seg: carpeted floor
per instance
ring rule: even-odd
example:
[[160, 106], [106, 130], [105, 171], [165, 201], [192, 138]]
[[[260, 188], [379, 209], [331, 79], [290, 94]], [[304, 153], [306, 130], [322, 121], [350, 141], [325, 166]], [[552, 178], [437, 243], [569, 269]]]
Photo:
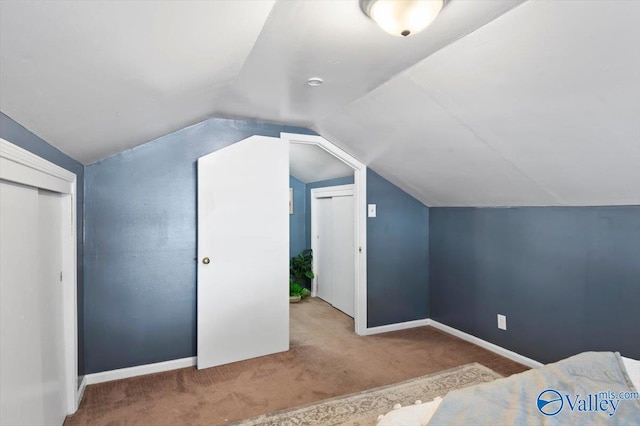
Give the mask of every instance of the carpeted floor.
[[[414, 405], [418, 400], [429, 404], [435, 398], [457, 389], [489, 382], [501, 378], [498, 374], [482, 365], [477, 363], [466, 364], [466, 365], [397, 383], [347, 395], [331, 398], [294, 408], [270, 413], [232, 423], [233, 426], [291, 426], [295, 425], [314, 426], [372, 426], [376, 424], [379, 416], [389, 413], [396, 404], [406, 407]], [[407, 423], [403, 426], [414, 426]]]
[[477, 362], [505, 376], [527, 370], [524, 366], [429, 327], [423, 327], [365, 337], [355, 335], [352, 319], [318, 299], [307, 299], [300, 303], [291, 305], [291, 349], [287, 352], [199, 371], [191, 368], [88, 386], [78, 412], [66, 420], [65, 425], [220, 425], [237, 420], [394, 383], [473, 362]]

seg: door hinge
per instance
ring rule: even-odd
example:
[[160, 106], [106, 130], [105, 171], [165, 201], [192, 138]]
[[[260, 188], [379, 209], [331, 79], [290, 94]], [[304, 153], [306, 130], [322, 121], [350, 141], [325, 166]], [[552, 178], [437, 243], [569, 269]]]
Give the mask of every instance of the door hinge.
[[63, 280], [63, 272], [60, 272], [60, 282], [64, 281]]

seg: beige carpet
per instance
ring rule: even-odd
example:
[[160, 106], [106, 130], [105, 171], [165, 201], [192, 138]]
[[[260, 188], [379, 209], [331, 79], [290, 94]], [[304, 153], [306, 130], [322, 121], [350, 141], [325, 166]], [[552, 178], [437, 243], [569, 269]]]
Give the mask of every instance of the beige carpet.
[[235, 421], [391, 384], [475, 362], [479, 363], [504, 376], [524, 371], [526, 367], [430, 327], [422, 327], [365, 337], [355, 335], [353, 320], [319, 299], [306, 299], [300, 303], [291, 305], [291, 351], [203, 370], [188, 368], [88, 386], [78, 412], [65, 420], [67, 425], [115, 426], [120, 425], [223, 425]]
[[417, 400], [428, 402], [439, 396], [445, 396], [449, 391], [495, 380], [502, 376], [477, 363], [473, 363], [418, 378], [349, 395], [335, 398], [297, 408], [264, 415], [235, 423], [234, 426], [367, 426], [375, 425], [379, 415], [384, 414], [391, 410], [396, 403], [405, 406], [413, 404]]

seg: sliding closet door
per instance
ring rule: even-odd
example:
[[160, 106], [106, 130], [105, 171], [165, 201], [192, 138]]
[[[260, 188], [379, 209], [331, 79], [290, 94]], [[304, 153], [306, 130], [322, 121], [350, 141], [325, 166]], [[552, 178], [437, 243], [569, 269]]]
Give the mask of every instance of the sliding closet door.
[[41, 359], [42, 367], [42, 379], [46, 385], [43, 391], [43, 410], [45, 418], [55, 421], [59, 419], [64, 420], [66, 414], [65, 375], [66, 377], [64, 352], [65, 348], [62, 275], [62, 230], [60, 225], [62, 218], [62, 194], [55, 193], [39, 189], [38, 194], [38, 211], [39, 215], [38, 240], [38, 257], [40, 269], [39, 274], [41, 301], [41, 311], [40, 315], [44, 332], [41, 336], [42, 352], [45, 356]]
[[332, 304], [338, 309], [350, 316], [354, 318], [355, 312], [355, 244], [354, 203], [353, 196], [339, 196], [332, 198], [332, 229], [333, 287]]
[[315, 196], [313, 201], [314, 205], [313, 212], [316, 216], [314, 221], [315, 247], [314, 260], [316, 264], [316, 270], [317, 296], [353, 318], [355, 314], [355, 221], [354, 200], [352, 190], [338, 190], [332, 196], [330, 190], [325, 194]]
[[329, 303], [333, 304], [333, 226], [332, 222], [333, 216], [332, 205], [333, 207], [332, 198], [318, 198], [316, 201], [316, 209], [317, 217], [316, 222], [317, 226], [316, 239], [316, 251], [315, 260], [317, 263], [317, 275], [316, 279], [317, 285], [317, 296]]
[[66, 414], [65, 372], [64, 357], [63, 296], [61, 282], [62, 260], [61, 210], [62, 206], [60, 195], [22, 185], [0, 180], [0, 393], [0, 423], [13, 425], [42, 424], [62, 424]]

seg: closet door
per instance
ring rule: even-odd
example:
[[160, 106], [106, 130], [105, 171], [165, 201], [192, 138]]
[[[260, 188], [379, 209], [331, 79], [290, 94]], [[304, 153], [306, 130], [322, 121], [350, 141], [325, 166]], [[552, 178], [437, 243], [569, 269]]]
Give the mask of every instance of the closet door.
[[317, 261], [317, 296], [329, 303], [333, 305], [333, 205], [332, 198], [318, 198], [316, 201], [316, 209], [317, 217], [316, 222], [317, 226], [316, 239], [317, 254], [314, 261]]
[[61, 219], [62, 204], [60, 195], [31, 187], [0, 180], [0, 398], [0, 423], [15, 425], [38, 424], [62, 424], [66, 414], [63, 309], [63, 289], [60, 281], [62, 266], [61, 254], [62, 248]]
[[332, 258], [333, 268], [332, 304], [338, 309], [352, 317], [355, 315], [355, 244], [354, 205], [353, 196], [340, 196], [332, 198]]
[[53, 422], [63, 422], [65, 417], [66, 397], [64, 390], [65, 383], [64, 334], [63, 290], [62, 285], [62, 231], [60, 225], [62, 218], [62, 211], [61, 194], [39, 189], [38, 194], [38, 243], [39, 274], [41, 301], [41, 327], [45, 332], [40, 336], [42, 347], [42, 379], [45, 384], [43, 395], [43, 410], [45, 418], [49, 419]]
[[355, 311], [355, 246], [354, 199], [353, 195], [334, 195], [315, 199], [316, 249], [314, 260], [317, 264], [317, 296], [353, 318]]

